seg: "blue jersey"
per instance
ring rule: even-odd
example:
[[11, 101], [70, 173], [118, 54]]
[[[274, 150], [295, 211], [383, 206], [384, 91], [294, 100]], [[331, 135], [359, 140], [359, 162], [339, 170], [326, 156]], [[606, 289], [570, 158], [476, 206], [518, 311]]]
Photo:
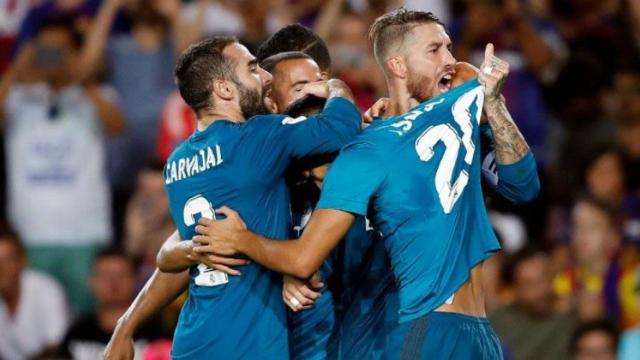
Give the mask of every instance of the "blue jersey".
[[318, 208], [337, 209], [363, 215], [371, 213], [374, 225], [382, 234], [394, 273], [398, 293], [400, 322], [410, 321], [430, 312], [443, 303], [468, 279], [471, 269], [500, 248], [488, 219], [481, 187], [481, 167], [479, 122], [483, 103], [483, 89], [476, 79], [457, 87], [442, 95], [419, 105], [404, 115], [375, 122], [351, 143], [344, 148], [332, 166], [326, 178]]
[[[284, 171], [294, 159], [335, 152], [358, 133], [361, 116], [352, 104], [342, 98], [333, 98], [328, 101], [323, 112], [310, 118], [293, 118], [277, 115], [257, 116], [241, 124], [223, 120], [216, 121], [202, 131], [197, 131], [173, 152], [167, 163], [164, 174], [172, 217], [182, 239], [192, 239], [198, 219], [203, 216], [215, 218], [214, 209], [226, 205], [236, 210], [243, 218], [249, 230], [270, 238], [287, 238], [291, 224], [288, 193], [284, 178]], [[285, 308], [281, 298], [282, 280], [281, 276], [253, 263], [242, 268], [242, 276], [231, 277], [202, 265], [190, 268], [189, 297], [181, 312], [174, 337], [172, 355], [174, 359], [250, 358], [269, 359], [289, 359]]]
[[[343, 317], [336, 332], [337, 342], [332, 342], [331, 357], [343, 359], [374, 359], [380, 357], [385, 345], [385, 340], [397, 325], [398, 319], [398, 295], [389, 260], [381, 241], [371, 245], [362, 258], [363, 263], [356, 278], [346, 283], [351, 296], [344, 302], [346, 306]], [[499, 195], [515, 203], [530, 201], [538, 194], [540, 187], [535, 160], [531, 152], [515, 163], [507, 165], [496, 164], [494, 138], [489, 124], [481, 124], [482, 174], [483, 184]]]
[[[321, 267], [320, 272], [325, 286], [321, 291], [321, 295], [315, 302], [312, 308], [298, 312], [289, 312], [290, 343], [292, 359], [317, 360], [329, 358], [330, 343], [336, 340], [335, 333], [341, 318], [341, 312], [354, 290], [355, 278], [359, 272], [364, 258], [374, 240], [374, 232], [364, 217], [357, 217], [354, 223], [339, 245], [330, 254]], [[294, 236], [299, 237], [309, 218], [313, 207], [312, 204], [308, 203], [307, 212], [303, 214], [294, 214]]]

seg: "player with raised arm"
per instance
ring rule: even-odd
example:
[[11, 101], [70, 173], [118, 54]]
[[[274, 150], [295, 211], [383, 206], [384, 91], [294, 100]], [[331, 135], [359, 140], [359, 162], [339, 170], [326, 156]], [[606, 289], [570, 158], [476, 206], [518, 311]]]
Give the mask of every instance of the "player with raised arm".
[[432, 14], [401, 9], [380, 17], [371, 28], [376, 56], [385, 74], [391, 100], [390, 113], [404, 114], [376, 122], [343, 150], [329, 171], [318, 206], [299, 241], [273, 241], [246, 230], [238, 213], [226, 207], [218, 210], [228, 218], [220, 221], [203, 220], [196, 230], [200, 233], [193, 241], [202, 244], [196, 251], [230, 255], [242, 253], [274, 270], [303, 277], [312, 275], [350, 226], [356, 214], [371, 214], [374, 224], [382, 233], [398, 286], [399, 324], [385, 340], [385, 357], [432, 358], [501, 358], [499, 341], [486, 320], [481, 283], [482, 264], [499, 246], [489, 222], [480, 185], [481, 172], [479, 123], [484, 109], [495, 140], [497, 166], [514, 166], [521, 183], [538, 184], [535, 167], [519, 166], [532, 160], [528, 147], [506, 109], [499, 91], [508, 73], [508, 64], [495, 57], [489, 44], [480, 78], [451, 89], [455, 60], [449, 50], [451, 43], [443, 25]]

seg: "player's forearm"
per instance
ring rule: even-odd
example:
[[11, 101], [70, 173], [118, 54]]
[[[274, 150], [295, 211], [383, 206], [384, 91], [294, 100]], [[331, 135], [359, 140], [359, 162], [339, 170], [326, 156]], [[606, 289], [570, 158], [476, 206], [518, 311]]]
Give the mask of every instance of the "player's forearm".
[[193, 244], [189, 239], [184, 241], [172, 242], [168, 241], [164, 243], [156, 258], [156, 263], [160, 271], [170, 273], [178, 273], [186, 270], [196, 263], [189, 257], [194, 254], [193, 252]]
[[521, 133], [512, 118], [506, 106], [504, 99], [501, 97], [491, 101], [485, 101], [484, 110], [487, 116], [488, 122], [492, 130], [494, 137], [496, 152], [496, 159], [497, 163], [505, 165], [513, 164], [524, 157], [529, 151], [529, 147]]
[[302, 241], [298, 240], [271, 240], [249, 231], [244, 231], [238, 234], [237, 244], [238, 250], [255, 261], [272, 270], [299, 278], [309, 278], [319, 268], [322, 262], [323, 258], [308, 256]]
[[340, 97], [344, 98], [352, 103], [355, 103], [355, 99], [349, 87], [342, 80], [336, 79], [329, 79], [327, 83], [329, 94], [328, 99], [335, 97]]
[[187, 288], [189, 278], [187, 271], [174, 274], [161, 272], [157, 268], [156, 270], [124, 314], [119, 319], [114, 335], [127, 336], [132, 336], [136, 330], [141, 324], [174, 300]]

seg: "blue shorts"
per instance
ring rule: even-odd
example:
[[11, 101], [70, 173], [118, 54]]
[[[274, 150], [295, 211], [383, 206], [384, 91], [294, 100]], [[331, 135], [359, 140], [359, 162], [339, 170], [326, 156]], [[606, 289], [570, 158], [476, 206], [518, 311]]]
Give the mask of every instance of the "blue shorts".
[[408, 322], [399, 324], [385, 341], [385, 347], [383, 359], [412, 359], [472, 359], [477, 360], [492, 359], [503, 359], [500, 341], [486, 318], [470, 316], [458, 313], [438, 312], [433, 312]]

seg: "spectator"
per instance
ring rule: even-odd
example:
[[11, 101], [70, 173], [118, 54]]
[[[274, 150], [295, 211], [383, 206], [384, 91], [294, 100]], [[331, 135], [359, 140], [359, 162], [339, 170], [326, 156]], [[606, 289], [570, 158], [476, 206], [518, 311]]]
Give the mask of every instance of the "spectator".
[[97, 249], [111, 239], [109, 191], [105, 170], [104, 147], [105, 136], [122, 131], [123, 121], [115, 102], [115, 96], [111, 88], [95, 85], [81, 85], [72, 77], [77, 66], [78, 38], [64, 18], [44, 23], [33, 44], [26, 45], [0, 85], [0, 101], [7, 143], [9, 196], [8, 210], [9, 218], [24, 241], [33, 267], [47, 272], [57, 278], [66, 289], [72, 309], [77, 313], [90, 310], [91, 300], [85, 285], [92, 258]]
[[116, 15], [124, 4], [125, 0], [104, 0], [85, 43], [78, 71], [82, 78], [91, 78], [105, 61], [107, 70], [107, 80], [120, 95], [127, 124], [126, 133], [109, 143], [109, 172], [113, 193], [114, 222], [116, 233], [116, 239], [121, 239], [126, 204], [132, 193], [138, 171], [154, 159], [162, 103], [175, 88], [172, 75], [176, 52], [180, 51], [188, 45], [189, 36], [182, 36], [193, 32], [177, 19], [181, 9], [179, 0], [167, 0], [142, 3], [132, 14], [132, 32], [108, 36]]
[[[100, 358], [116, 325], [118, 319], [125, 311], [133, 299], [136, 273], [133, 261], [118, 249], [106, 249], [96, 255], [89, 284], [96, 303], [96, 311], [75, 321], [72, 325], [64, 340], [63, 350], [75, 360], [92, 360]], [[134, 347], [137, 354], [142, 354], [149, 343], [159, 339], [167, 339], [166, 333], [157, 318], [148, 323], [139, 330], [134, 338]]]
[[90, 18], [94, 16], [97, 10], [101, 0], [41, 0], [39, 1], [31, 1], [33, 4], [29, 10], [25, 15], [16, 38], [15, 51], [19, 50], [22, 46], [32, 40], [37, 34], [42, 25], [53, 19], [64, 18], [68, 20], [70, 26], [76, 30], [80, 30], [86, 27]]
[[363, 18], [353, 13], [346, 13], [339, 18], [330, 37], [330, 49], [333, 56], [333, 70], [335, 75], [345, 81], [351, 89], [355, 97], [356, 103], [361, 110], [365, 110], [372, 106], [375, 100], [386, 91], [383, 75], [375, 61], [370, 50], [370, 45], [367, 39], [368, 25]]
[[[619, 352], [619, 360], [631, 360], [640, 358], [640, 326], [628, 330], [623, 333], [620, 341]], [[634, 275], [634, 286], [636, 307], [640, 309], [640, 267], [638, 267]]]
[[564, 307], [576, 306], [582, 320], [586, 321], [595, 320], [605, 317], [616, 321], [620, 320], [621, 312], [619, 294], [619, 289], [622, 270], [617, 256], [621, 246], [621, 236], [618, 226], [618, 217], [616, 209], [609, 204], [593, 198], [586, 197], [578, 201], [574, 206], [572, 214], [572, 227], [571, 242], [572, 258], [569, 266], [556, 276], [554, 287]]
[[513, 359], [566, 359], [569, 342], [569, 335], [577, 322], [574, 313], [560, 313], [554, 309], [554, 298], [552, 290], [552, 277], [549, 257], [542, 251], [528, 247], [519, 251], [508, 263], [504, 269], [506, 282], [513, 285], [514, 302], [498, 309], [489, 314], [489, 319], [497, 334], [503, 342], [507, 355], [511, 354]]
[[617, 351], [618, 341], [618, 333], [615, 327], [612, 323], [605, 321], [594, 321], [582, 324], [576, 329], [572, 337], [571, 344], [571, 355], [573, 360], [615, 360]]
[[125, 220], [125, 244], [127, 254], [141, 261], [138, 273], [138, 282], [143, 285], [151, 275], [156, 267], [155, 259], [158, 252], [163, 243], [175, 230], [170, 214], [163, 176], [163, 164], [156, 162], [144, 168], [139, 174], [136, 189], [127, 207], [127, 214]]
[[0, 359], [26, 359], [52, 350], [60, 344], [69, 323], [69, 315], [63, 291], [60, 285], [46, 274], [26, 268], [26, 259], [25, 250], [18, 236], [3, 224], [0, 228], [0, 335]]

